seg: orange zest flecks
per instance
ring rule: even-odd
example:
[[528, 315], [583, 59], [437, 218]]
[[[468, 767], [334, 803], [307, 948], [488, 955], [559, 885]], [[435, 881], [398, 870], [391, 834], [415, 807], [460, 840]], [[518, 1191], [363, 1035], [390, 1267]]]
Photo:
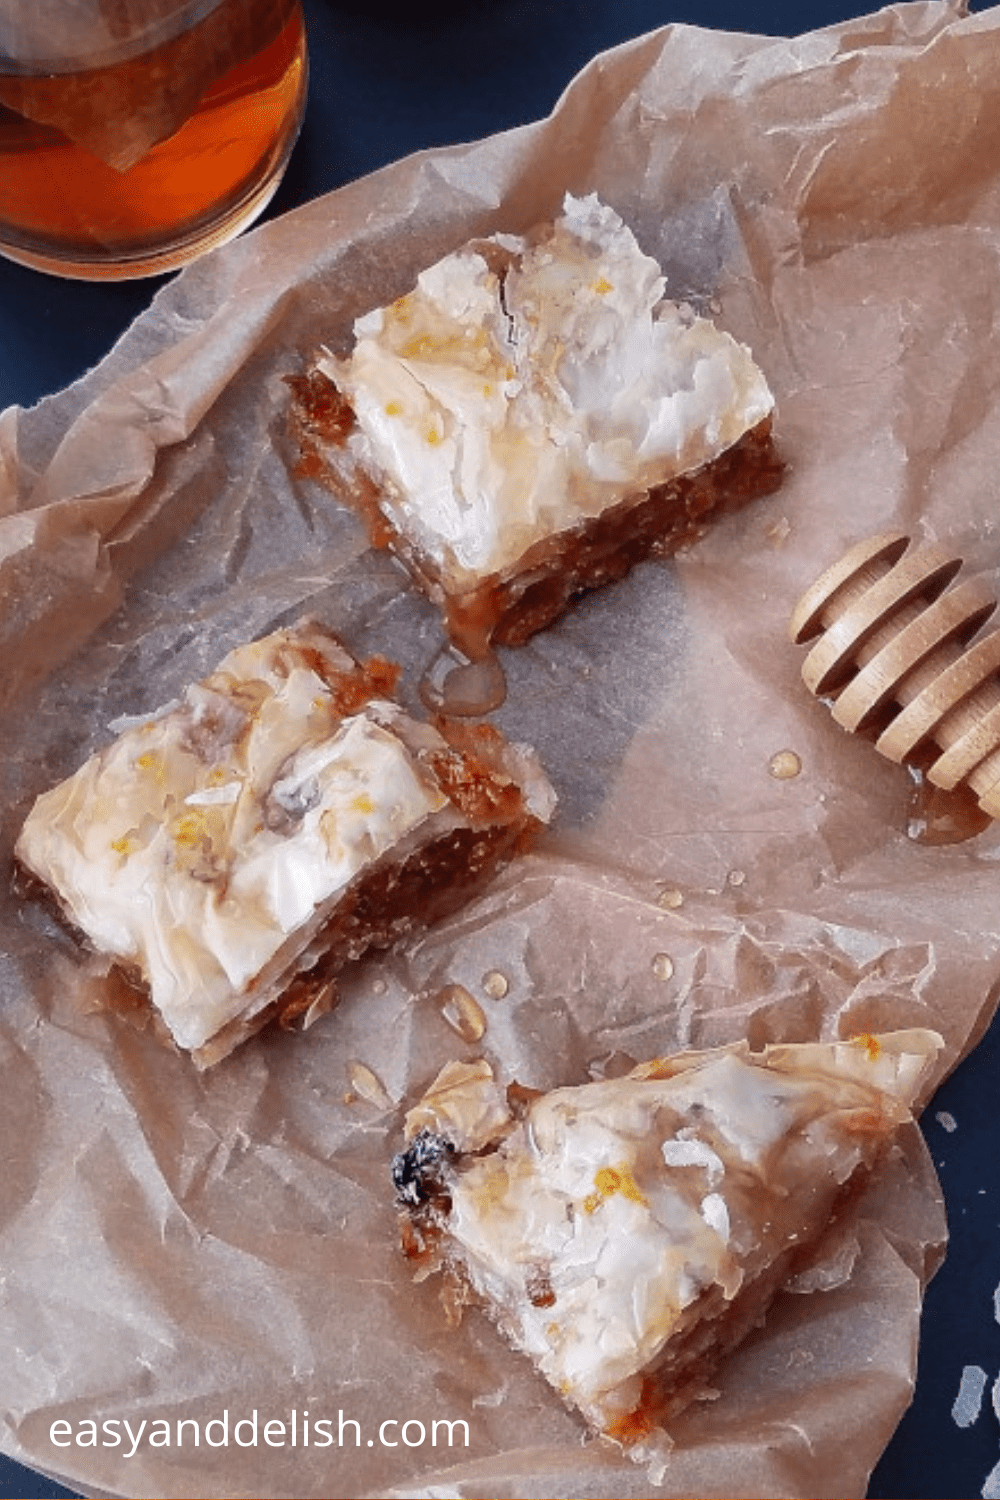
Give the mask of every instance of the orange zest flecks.
[[166, 780], [166, 767], [163, 756], [157, 750], [150, 750], [139, 755], [133, 763], [136, 770], [146, 775], [152, 776], [154, 784], [162, 787]]
[[857, 1036], [855, 1040], [860, 1046], [864, 1047], [868, 1060], [874, 1063], [879, 1059], [881, 1052], [881, 1045], [877, 1037], [867, 1033], [864, 1033]]
[[613, 284], [603, 276], [592, 284], [592, 290], [600, 295], [605, 295], [614, 290]]
[[392, 417], [400, 416], [404, 409], [399, 401], [391, 400], [385, 404], [384, 410], [386, 415]]
[[375, 811], [374, 804], [370, 796], [366, 793], [360, 793], [353, 798], [350, 805], [352, 810], [363, 815], [369, 815]]
[[191, 810], [176, 819], [171, 829], [171, 833], [174, 840], [178, 845], [192, 847], [200, 843], [206, 832], [206, 822], [204, 814], [197, 810]]
[[134, 840], [130, 835], [126, 834], [119, 838], [112, 841], [110, 846], [112, 850], [126, 858], [136, 850], [137, 846]]
[[415, 334], [399, 347], [398, 354], [402, 360], [440, 359], [454, 353], [456, 348], [454, 335], [442, 336], [425, 332]]
[[616, 1167], [601, 1167], [595, 1174], [594, 1183], [596, 1191], [585, 1198], [583, 1207], [587, 1213], [594, 1213], [602, 1201], [618, 1193], [627, 1199], [647, 1207], [647, 1201], [637, 1185], [628, 1166], [623, 1163]]

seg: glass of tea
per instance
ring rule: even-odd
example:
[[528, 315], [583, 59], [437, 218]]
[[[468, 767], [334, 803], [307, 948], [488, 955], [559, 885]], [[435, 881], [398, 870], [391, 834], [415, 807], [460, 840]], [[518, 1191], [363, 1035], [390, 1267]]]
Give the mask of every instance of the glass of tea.
[[84, 279], [120, 279], [170, 271], [237, 234], [259, 215], [276, 189], [301, 123], [306, 91], [307, 55], [301, 0], [3, 0], [0, 4], [0, 254], [38, 269]]

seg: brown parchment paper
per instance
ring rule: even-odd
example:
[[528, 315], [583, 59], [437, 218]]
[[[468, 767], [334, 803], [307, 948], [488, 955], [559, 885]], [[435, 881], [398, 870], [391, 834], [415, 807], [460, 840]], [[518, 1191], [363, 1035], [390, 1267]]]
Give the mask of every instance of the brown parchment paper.
[[[809, 1295], [789, 1292], [720, 1376], [721, 1397], [681, 1419], [662, 1491], [615, 1449], [584, 1440], [578, 1420], [475, 1311], [448, 1332], [432, 1281], [414, 1287], [398, 1251], [386, 1162], [399, 1141], [401, 1113], [449, 1056], [488, 1055], [502, 1075], [539, 1088], [579, 1080], [676, 1047], [804, 1038], [927, 1023], [945, 1035], [944, 1074], [993, 1013], [1000, 956], [995, 905], [1000, 833], [934, 848], [907, 837], [909, 777], [839, 729], [802, 688], [785, 621], [801, 590], [852, 541], [898, 521], [995, 573], [1000, 555], [993, 484], [1000, 443], [1000, 12], [909, 4], [792, 41], [669, 28], [594, 60], [547, 121], [480, 144], [415, 157], [265, 227], [183, 273], [87, 380], [31, 411], [0, 416], [2, 859], [33, 797], [108, 738], [107, 721], [164, 703], [238, 642], [310, 611], [338, 629], [352, 649], [398, 656], [410, 694], [441, 639], [435, 614], [317, 484], [289, 478], [285, 375], [302, 367], [319, 340], [343, 346], [355, 315], [406, 290], [421, 267], [476, 233], [523, 229], [557, 211], [563, 190], [600, 192], [666, 267], [672, 293], [709, 307], [753, 349], [776, 391], [787, 478], [779, 494], [720, 524], [688, 554], [584, 599], [555, 627], [505, 659], [510, 694], [497, 722], [538, 745], [562, 800], [553, 834], [462, 915], [346, 980], [341, 1006], [305, 1035], [265, 1035], [202, 1077], [139, 1026], [107, 1014], [107, 982], [40, 910], [3, 895], [0, 1262], [0, 1406], [5, 1450], [88, 1488], [132, 1495], [859, 1496], [912, 1387], [921, 1288], [944, 1239], [940, 1193], [917, 1130], [907, 1134], [848, 1222], [818, 1252]], [[467, 1420], [470, 1447], [381, 1446], [380, 1422]], [[476, 1046], [451, 1033], [434, 998], [444, 983], [463, 983], [485, 1008], [489, 1027]], [[103, 1421], [170, 1423], [171, 1446], [106, 1447]], [[344, 1446], [302, 1446], [304, 1412], [347, 1422]], [[52, 1445], [52, 1421], [96, 1422], [97, 1447]], [[295, 1413], [299, 1444], [266, 1447], [262, 1424]], [[384, 1088], [344, 1101], [356, 1062], [374, 1069]], [[784, 749], [801, 758], [800, 775], [777, 781], [767, 766]], [[258, 1446], [237, 1447], [233, 1426], [257, 1410]], [[227, 1413], [229, 1445], [209, 1447], [207, 1425]], [[200, 1423], [200, 1446], [175, 1441], [179, 1418]], [[502, 999], [486, 995], [482, 977], [496, 969], [508, 980]]]

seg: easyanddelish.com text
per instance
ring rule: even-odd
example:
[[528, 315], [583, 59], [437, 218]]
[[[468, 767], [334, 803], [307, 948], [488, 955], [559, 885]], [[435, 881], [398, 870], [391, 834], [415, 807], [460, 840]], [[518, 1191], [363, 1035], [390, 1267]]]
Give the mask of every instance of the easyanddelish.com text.
[[292, 1411], [289, 1419], [259, 1419], [257, 1408], [248, 1416], [231, 1421], [228, 1408], [220, 1418], [211, 1418], [203, 1424], [192, 1418], [180, 1418], [171, 1423], [164, 1419], [142, 1419], [133, 1423], [123, 1418], [107, 1418], [100, 1422], [90, 1419], [52, 1421], [49, 1431], [50, 1442], [58, 1448], [81, 1447], [122, 1448], [122, 1457], [133, 1457], [142, 1442], [152, 1447], [199, 1447], [224, 1448], [230, 1445], [242, 1447], [376, 1447], [469, 1446], [469, 1428], [465, 1419], [438, 1419], [427, 1422], [412, 1418], [383, 1420], [370, 1435], [363, 1435], [360, 1421], [347, 1417], [339, 1410], [336, 1418], [313, 1417], [307, 1412]]

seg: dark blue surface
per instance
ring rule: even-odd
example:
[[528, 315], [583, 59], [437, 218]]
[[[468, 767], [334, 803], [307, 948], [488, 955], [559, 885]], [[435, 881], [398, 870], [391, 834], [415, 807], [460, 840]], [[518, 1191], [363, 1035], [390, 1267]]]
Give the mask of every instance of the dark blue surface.
[[[594, 53], [668, 22], [684, 21], [725, 30], [792, 35], [867, 12], [873, 5], [834, 0], [751, 0], [738, 5], [728, 0], [479, 0], [397, 6], [305, 0], [311, 51], [310, 101], [303, 133], [268, 218], [418, 148], [477, 138], [547, 114], [570, 78]], [[1000, 1432], [987, 1389], [979, 1418], [963, 1431], [950, 1417], [964, 1364], [979, 1364], [992, 1382], [1000, 1368], [1000, 1327], [994, 1315], [994, 1290], [1000, 1280], [1000, 1152], [996, 1151], [992, 1109], [1000, 1050], [1000, 1026], [994, 1026], [979, 1049], [941, 1090], [923, 1123], [946, 1193], [952, 1230], [949, 1258], [927, 1294], [917, 1396], [873, 1478], [870, 1497], [976, 1497], [1000, 1454]], [[0, 260], [0, 409], [16, 402], [26, 406], [77, 378], [100, 359], [151, 299], [159, 281], [95, 285], [57, 281]], [[0, 1458], [0, 1496], [65, 1496], [71, 1492]], [[945, 1111], [957, 1127], [947, 1131], [937, 1118]]]
[[[1000, 1294], [1000, 1173], [995, 1106], [1000, 1065], [1000, 1024], [998, 1020], [971, 1056], [938, 1091], [922, 1122], [948, 1205], [950, 1237], [946, 1263], [930, 1286], [924, 1303], [916, 1396], [873, 1476], [869, 1491], [872, 1500], [906, 1496], [913, 1500], [980, 1496], [987, 1476], [1000, 1462], [1000, 1429], [990, 1401], [990, 1386], [1000, 1370], [1000, 1327], [994, 1309], [994, 1296]], [[989, 1376], [980, 1414], [972, 1424], [961, 1430], [950, 1416], [965, 1365], [977, 1365]]]
[[0, 1497], [19, 1497], [19, 1500], [39, 1500], [43, 1496], [46, 1500], [50, 1497], [74, 1497], [78, 1492], [70, 1490], [8, 1459], [0, 1457]]

